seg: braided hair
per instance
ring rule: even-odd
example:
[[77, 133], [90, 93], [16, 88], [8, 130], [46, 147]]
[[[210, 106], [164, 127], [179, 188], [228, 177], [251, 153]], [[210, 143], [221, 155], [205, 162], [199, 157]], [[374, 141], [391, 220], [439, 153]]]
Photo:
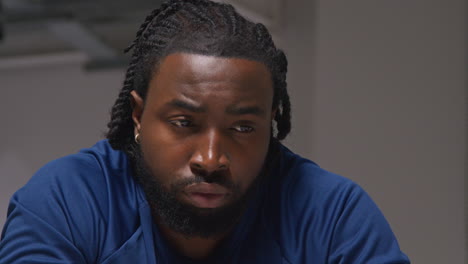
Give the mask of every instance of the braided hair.
[[282, 50], [276, 48], [266, 27], [262, 24], [249, 21], [236, 12], [231, 5], [203, 0], [169, 0], [150, 13], [137, 31], [136, 38], [124, 52], [133, 51], [122, 89], [111, 111], [111, 118], [106, 136], [113, 149], [122, 150], [132, 158], [137, 148], [133, 135], [134, 131], [132, 116], [131, 91], [135, 90], [145, 101], [149, 83], [153, 74], [165, 56], [178, 52], [182, 52], [223, 57], [234, 57], [258, 61], [265, 64], [271, 73], [274, 89], [273, 104], [272, 108], [277, 110], [274, 119], [276, 123], [276, 140], [283, 140], [291, 130], [290, 113], [290, 103], [287, 91], [286, 75], [287, 71], [287, 59]]

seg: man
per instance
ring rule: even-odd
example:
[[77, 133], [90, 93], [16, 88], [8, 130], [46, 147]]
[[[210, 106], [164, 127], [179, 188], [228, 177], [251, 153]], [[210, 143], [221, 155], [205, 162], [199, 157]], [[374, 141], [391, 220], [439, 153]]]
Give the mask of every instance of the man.
[[112, 111], [107, 139], [90, 148], [47, 164], [21, 189], [12, 197], [0, 245], [0, 263], [7, 263], [299, 263], [408, 263], [385, 219], [366, 193], [351, 181], [323, 170], [314, 163], [297, 156], [279, 143], [290, 131], [290, 107], [286, 84], [287, 61], [283, 52], [276, 48], [266, 28], [243, 18], [229, 5], [200, 0], [184, 1], [173, 0], [166, 3], [149, 15], [138, 31], [136, 39], [129, 48], [133, 53], [124, 84]]

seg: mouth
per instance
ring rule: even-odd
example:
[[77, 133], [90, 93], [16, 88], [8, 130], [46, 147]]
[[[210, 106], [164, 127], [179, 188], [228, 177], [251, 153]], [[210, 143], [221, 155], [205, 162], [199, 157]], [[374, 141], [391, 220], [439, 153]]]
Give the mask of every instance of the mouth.
[[230, 193], [226, 188], [221, 186], [217, 184], [203, 183], [196, 183], [198, 184], [193, 184], [186, 187], [184, 191], [185, 195], [191, 204], [197, 207], [202, 208], [216, 208], [221, 206], [225, 204], [226, 200]]

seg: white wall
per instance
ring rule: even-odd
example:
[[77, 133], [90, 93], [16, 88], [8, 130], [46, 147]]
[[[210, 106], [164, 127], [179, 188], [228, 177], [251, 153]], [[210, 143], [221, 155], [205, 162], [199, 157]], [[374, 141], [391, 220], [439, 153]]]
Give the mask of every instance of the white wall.
[[466, 263], [466, 224], [464, 220], [465, 205], [464, 199], [467, 135], [466, 116], [467, 10], [466, 1], [459, 0], [377, 1], [373, 0], [345, 1], [317, 0], [315, 4], [305, 0], [293, 0], [288, 2], [283, 41], [290, 60], [291, 68], [290, 92], [294, 101], [294, 128], [290, 146], [316, 161], [323, 167], [346, 176], [358, 182], [369, 192], [385, 214], [398, 238], [403, 249], [415, 263], [433, 264], [448, 263]]
[[7, 68], [2, 64], [0, 68], [0, 86], [1, 96], [0, 113], [2, 122], [0, 132], [0, 227], [4, 223], [8, 201], [11, 195], [29, 179], [36, 170], [46, 163], [59, 157], [76, 152], [80, 149], [91, 146], [100, 138], [105, 130], [108, 119], [108, 113], [120, 89], [123, 78], [123, 70], [89, 73], [82, 71], [81, 64], [82, 60], [72, 56], [65, 56], [71, 59], [62, 59], [60, 63], [50, 63], [53, 59], [48, 58], [36, 59], [29, 59], [31, 65], [27, 67], [21, 66]]

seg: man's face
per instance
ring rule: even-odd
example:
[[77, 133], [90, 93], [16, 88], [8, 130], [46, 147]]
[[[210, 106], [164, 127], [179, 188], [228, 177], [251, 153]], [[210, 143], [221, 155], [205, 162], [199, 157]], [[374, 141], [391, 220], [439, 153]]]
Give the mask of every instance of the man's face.
[[164, 191], [171, 192], [177, 201], [201, 214], [227, 208], [242, 199], [262, 169], [268, 149], [271, 130], [273, 89], [270, 72], [265, 65], [259, 62], [236, 58], [224, 58], [184, 53], [176, 53], [165, 57], [150, 82], [145, 104], [133, 90], [134, 105], [133, 117], [136, 131], [140, 132], [140, 147], [144, 162], [151, 175]]

